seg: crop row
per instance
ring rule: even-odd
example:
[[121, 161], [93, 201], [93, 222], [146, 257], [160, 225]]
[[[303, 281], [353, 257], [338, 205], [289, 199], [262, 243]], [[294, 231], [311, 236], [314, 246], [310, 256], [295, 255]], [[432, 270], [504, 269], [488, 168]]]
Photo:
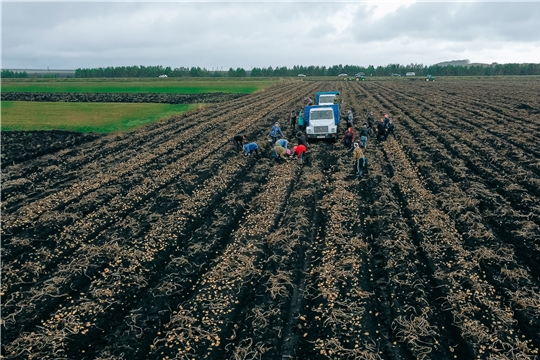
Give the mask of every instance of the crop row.
[[[393, 146], [388, 149], [388, 159], [394, 161], [395, 172], [401, 177], [405, 177], [403, 186], [400, 191], [415, 221], [416, 226], [423, 232], [423, 243], [436, 235], [443, 244], [436, 242], [424, 245], [424, 250], [432, 259], [438, 280], [443, 280], [443, 283], [466, 285], [466, 291], [457, 287], [452, 287], [447, 296], [448, 303], [452, 306], [454, 314], [465, 337], [470, 339], [475, 352], [482, 357], [488, 352], [503, 354], [506, 348], [506, 356], [512, 357], [514, 353], [527, 354], [534, 354], [538, 351], [533, 344], [535, 335], [522, 325], [516, 327], [517, 321], [514, 317], [514, 312], [504, 300], [504, 287], [499, 283], [492, 284], [486, 278], [486, 271], [477, 270], [474, 264], [481, 269], [480, 263], [497, 263], [503, 261], [508, 265], [507, 272], [511, 269], [522, 275], [527, 272], [514, 261], [512, 249], [504, 246], [498, 247], [493, 245], [494, 235], [489, 227], [477, 226], [471, 223], [479, 219], [472, 218], [467, 227], [460, 223], [417, 203], [420, 198], [423, 204], [429, 204], [429, 199], [438, 204], [445, 203], [442, 196], [451, 194], [451, 202], [474, 208], [475, 203], [465, 196], [461, 201], [457, 192], [443, 191], [435, 196], [425, 189], [421, 181], [408, 166], [408, 161], [401, 149]], [[436, 140], [429, 137], [415, 137], [407, 136], [408, 125], [399, 138], [410, 152], [414, 152], [415, 143], [419, 141], [432, 152], [437, 148]], [[436, 171], [430, 163], [421, 161], [429, 160], [429, 154], [425, 152], [420, 154], [416, 153], [415, 159], [424, 171], [416, 171], [428, 176], [431, 182], [437, 183]], [[534, 303], [535, 299], [529, 294], [519, 293]], [[533, 311], [528, 314], [529, 319], [537, 318], [537, 312]], [[445, 186], [445, 179], [440, 176], [438, 186]], [[480, 241], [492, 245], [484, 247], [476, 245]], [[468, 183], [468, 187], [478, 190], [475, 185]], [[472, 249], [471, 237], [476, 241]], [[533, 284], [528, 283], [523, 289], [529, 288]], [[481, 315], [482, 310], [491, 315]], [[421, 124], [425, 124], [430, 121], [425, 119]], [[402, 123], [409, 124], [408, 118]], [[462, 247], [463, 239], [468, 240]], [[454, 150], [460, 146], [453, 145]], [[406, 110], [414, 113], [414, 109]], [[462, 234], [466, 228], [468, 233]], [[457, 270], [450, 270], [457, 266]], [[417, 121], [413, 116], [412, 120]]]
[[[209, 136], [208, 140], [223, 136], [222, 130], [239, 121], [239, 117], [248, 117], [272, 105], [270, 98], [257, 95], [251, 100], [240, 99], [227, 104], [223, 110], [209, 109], [175, 118], [159, 126], [150, 126], [142, 130], [115, 137], [106, 137], [87, 145], [75, 152], [69, 149], [62, 153], [44, 157], [41, 162], [19, 165], [16, 169], [10, 168], [4, 175], [4, 188], [8, 189], [9, 198], [3, 204], [4, 209], [11, 214], [10, 203], [16, 203], [15, 209], [24, 205], [25, 193], [30, 188], [43, 188], [46, 181], [46, 188], [58, 188], [65, 192], [70, 192], [72, 183], [79, 183], [85, 193], [90, 192], [97, 181], [95, 173], [101, 171], [103, 177], [107, 177], [107, 181], [117, 182], [123, 176], [130, 175], [135, 167], [145, 167], [150, 168], [162, 165], [163, 162], [172, 162], [189, 153], [197, 150], [202, 141]], [[54, 208], [57, 204], [48, 205], [49, 199], [40, 199], [43, 204], [36, 204], [47, 210]], [[296, 91], [294, 86], [287, 91], [282, 90], [277, 94], [290, 95], [289, 91]], [[9, 191], [12, 184], [16, 186], [19, 191]]]
[[[30, 313], [28, 317], [33, 316], [33, 301], [58, 296], [75, 282], [90, 268], [96, 273], [109, 268], [104, 265], [115, 252], [124, 253], [115, 245], [120, 241], [126, 245], [133, 244], [128, 239], [135, 235], [139, 237], [143, 234], [131, 234], [132, 228], [136, 223], [134, 210], [138, 207], [148, 208], [148, 195], [156, 193], [165, 186], [170, 186], [174, 179], [186, 169], [193, 171], [193, 165], [199, 163], [202, 168], [213, 171], [211, 166], [201, 166], [214, 163], [216, 167], [222, 165], [222, 156], [212, 148], [189, 154], [195, 159], [191, 162], [174, 163], [163, 172], [163, 177], [169, 176], [162, 182], [157, 182], [161, 179], [156, 177], [154, 182], [143, 182], [142, 186], [158, 186], [157, 190], [148, 187], [137, 193], [130, 191], [135, 195], [140, 194], [133, 203], [129, 203], [129, 197], [121, 202], [119, 206], [115, 208], [113, 203], [104, 208], [97, 209], [88, 216], [64, 228], [61, 232], [47, 239], [56, 238], [56, 246], [38, 248], [29, 241], [23, 238], [13, 246], [25, 245], [30, 248], [29, 258], [24, 259], [22, 267], [17, 265], [18, 260], [8, 265], [5, 272], [13, 282], [2, 282], [5, 287], [21, 287], [17, 290], [4, 288], [7, 300], [5, 311], [10, 322], [16, 321], [16, 316], [25, 311]], [[143, 259], [152, 264], [154, 253], [170, 248], [148, 247], [149, 242], [143, 240], [144, 246], [140, 251], [134, 249], [132, 255], [139, 260]], [[243, 121], [235, 127], [229, 127], [222, 142], [215, 142], [216, 149], [229, 146], [228, 139], [237, 131], [248, 126], [249, 122]], [[203, 180], [183, 175], [184, 185], [180, 185], [184, 192], [190, 188], [196, 188], [192, 182]], [[218, 173], [219, 177], [210, 177], [218, 184], [227, 184], [226, 177]], [[56, 262], [59, 269], [66, 270], [47, 275], [46, 271], [53, 271]], [[131, 272], [141, 263], [135, 262], [126, 271]], [[233, 174], [243, 171], [237, 166], [231, 170]], [[159, 229], [166, 229], [158, 222], [151, 224]], [[206, 189], [217, 188], [216, 184], [209, 184]], [[126, 279], [122, 283], [129, 285], [136, 285]], [[238, 163], [238, 159], [230, 158], [229, 163]], [[252, 116], [250, 121], [259, 121], [258, 117]], [[180, 215], [177, 220], [190, 221]], [[111, 225], [113, 230], [103, 231]], [[205, 157], [205, 162], [197, 161]], [[122, 208], [126, 203], [130, 208]], [[117, 263], [123, 268], [125, 263]], [[48, 287], [52, 283], [59, 286]], [[10, 306], [15, 306], [16, 310], [11, 310]], [[190, 216], [196, 216], [197, 210]], [[199, 170], [203, 175], [206, 170]], [[43, 309], [44, 313], [51, 309]], [[47, 223], [42, 227], [49, 227]], [[76, 267], [78, 271], [71, 271]], [[35, 258], [36, 254], [41, 258]], [[17, 279], [21, 279], [19, 285]], [[118, 276], [124, 275], [114, 273]], [[145, 200], [142, 196], [147, 196]]]

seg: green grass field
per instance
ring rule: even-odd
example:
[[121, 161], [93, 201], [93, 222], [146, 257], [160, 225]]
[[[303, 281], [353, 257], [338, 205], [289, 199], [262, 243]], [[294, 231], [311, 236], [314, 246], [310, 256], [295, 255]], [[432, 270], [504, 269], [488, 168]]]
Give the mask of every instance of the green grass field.
[[1, 106], [1, 131], [19, 130], [23, 131], [38, 130], [66, 130], [70, 131], [106, 133], [131, 130], [143, 125], [197, 108], [201, 106], [197, 104], [151, 104], [101, 103], [29, 102], [2, 101]]
[[249, 94], [267, 88], [280, 80], [278, 79], [233, 79], [229, 78], [219, 79], [177, 79], [173, 78], [157, 79], [150, 79], [2, 79], [1, 92], [76, 92], [80, 93], [89, 92], [116, 93], [161, 93], [184, 94], [192, 94], [214, 92], [239, 93]]

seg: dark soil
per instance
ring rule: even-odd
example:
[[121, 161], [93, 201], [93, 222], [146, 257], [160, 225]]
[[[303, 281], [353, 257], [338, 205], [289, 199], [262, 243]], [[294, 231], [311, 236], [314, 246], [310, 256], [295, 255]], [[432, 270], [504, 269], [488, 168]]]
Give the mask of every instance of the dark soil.
[[55, 130], [53, 131], [5, 131], [1, 132], [1, 151], [2, 171], [12, 165], [57, 152], [60, 150], [73, 148], [79, 145], [99, 138], [101, 135], [92, 133], [87, 134], [65, 131]]
[[[125, 134], [106, 136], [60, 132], [2, 132], [2, 356], [7, 359], [173, 359], [405, 359], [536, 358], [540, 344], [540, 313], [537, 290], [540, 285], [539, 145], [538, 83], [515, 80], [500, 83], [479, 82], [304, 82], [281, 84], [259, 94], [237, 97]], [[310, 142], [306, 165], [271, 158], [268, 132], [276, 120], [287, 125], [289, 112], [300, 109], [303, 97], [330, 90], [341, 91], [344, 111], [353, 109], [357, 131], [369, 110], [378, 116], [388, 112], [396, 124], [396, 135], [377, 146], [370, 136], [366, 153], [368, 165], [361, 179], [353, 175], [352, 154], [340, 143]], [[262, 154], [246, 157], [233, 151], [231, 137], [241, 133], [259, 144]], [[63, 95], [55, 101], [94, 101], [126, 94], [112, 94], [85, 100]]]
[[52, 92], [1, 92], [1, 101], [30, 101], [53, 102], [110, 102], [133, 103], [158, 103], [181, 104], [204, 103], [216, 103], [235, 99], [246, 96], [246, 94], [217, 92], [213, 93], [187, 94], [171, 94], [149, 93], [74, 93]]

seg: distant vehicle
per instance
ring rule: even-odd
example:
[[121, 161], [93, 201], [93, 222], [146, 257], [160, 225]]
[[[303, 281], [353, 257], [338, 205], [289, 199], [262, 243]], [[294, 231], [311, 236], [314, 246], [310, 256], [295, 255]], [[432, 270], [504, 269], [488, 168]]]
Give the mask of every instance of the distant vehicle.
[[396, 73], [392, 73], [391, 76], [394, 77], [401, 77], [401, 75]]
[[347, 74], [345, 73], [341, 73], [343, 74], [339, 74], [338, 77], [347, 77]]
[[301, 77], [306, 77], [306, 75], [304, 74], [299, 74], [296, 76]]
[[425, 80], [426, 82], [429, 81], [435, 81], [435, 77], [431, 75], [427, 75]]
[[161, 75], [159, 75], [159, 78], [165, 78], [169, 77], [165, 74]]
[[364, 72], [360, 72], [354, 75], [357, 77], [361, 77], [365, 76], [365, 73]]
[[407, 71], [406, 76], [415, 76], [415, 72], [408, 72]]

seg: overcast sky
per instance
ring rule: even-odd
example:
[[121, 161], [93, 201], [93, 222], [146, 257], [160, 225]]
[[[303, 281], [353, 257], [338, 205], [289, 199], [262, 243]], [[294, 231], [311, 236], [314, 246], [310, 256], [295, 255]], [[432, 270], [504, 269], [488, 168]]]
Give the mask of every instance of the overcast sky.
[[415, 63], [429, 65], [448, 60], [468, 59], [472, 62], [492, 63], [531, 62], [540, 63], [540, 2], [418, 2], [412, 1], [390, 2], [197, 2], [8, 2], [2, 1], [2, 68], [67, 69], [137, 65], [159, 65], [175, 67], [198, 66], [213, 69], [268, 67], [302, 65], [386, 65], [392, 63], [406, 64]]

